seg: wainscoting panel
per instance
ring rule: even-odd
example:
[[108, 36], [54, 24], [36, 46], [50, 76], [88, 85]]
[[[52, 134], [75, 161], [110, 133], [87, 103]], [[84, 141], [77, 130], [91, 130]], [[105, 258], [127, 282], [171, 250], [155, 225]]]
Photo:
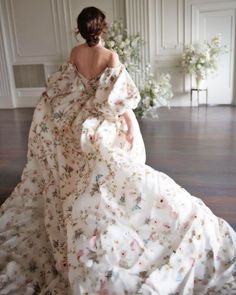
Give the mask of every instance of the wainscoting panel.
[[18, 64], [27, 62], [29, 63], [51, 61], [57, 61], [61, 56], [61, 50], [59, 34], [59, 27], [57, 5], [58, 2], [53, 0], [43, 0], [39, 1], [33, 0], [23, 0], [19, 1], [15, 0], [10, 0], [6, 2], [10, 32], [10, 39], [12, 47], [13, 63]]
[[156, 25], [156, 57], [163, 58], [170, 58], [170, 56], [179, 54], [182, 48], [183, 44], [183, 0], [157, 0], [155, 3], [156, 22], [155, 27]]

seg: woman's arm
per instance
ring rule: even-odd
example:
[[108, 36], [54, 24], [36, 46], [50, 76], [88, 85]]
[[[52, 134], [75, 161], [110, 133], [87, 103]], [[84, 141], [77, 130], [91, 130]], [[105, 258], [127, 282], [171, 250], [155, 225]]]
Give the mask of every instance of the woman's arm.
[[131, 119], [129, 111], [127, 111], [121, 115], [123, 116], [128, 128], [126, 135], [126, 137], [127, 141], [131, 144], [132, 147], [133, 141], [133, 128], [132, 119]]

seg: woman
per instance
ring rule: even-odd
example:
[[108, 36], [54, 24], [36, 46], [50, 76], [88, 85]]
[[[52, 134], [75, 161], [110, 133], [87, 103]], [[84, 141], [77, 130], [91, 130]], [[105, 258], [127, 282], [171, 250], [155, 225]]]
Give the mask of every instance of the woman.
[[120, 63], [117, 54], [104, 48], [101, 43], [101, 38], [106, 26], [105, 14], [95, 7], [87, 7], [78, 15], [78, 30], [86, 42], [73, 49], [69, 61], [61, 66], [60, 70], [50, 77], [47, 86], [35, 110], [29, 136], [28, 153], [28, 161], [23, 173], [21, 182], [1, 207], [0, 230], [1, 294], [146, 294], [236, 294], [236, 233], [226, 221], [214, 215], [201, 199], [192, 196], [166, 175], [153, 169], [145, 164], [145, 149], [137, 121], [132, 110], [136, 107], [140, 99], [139, 93], [123, 64]]

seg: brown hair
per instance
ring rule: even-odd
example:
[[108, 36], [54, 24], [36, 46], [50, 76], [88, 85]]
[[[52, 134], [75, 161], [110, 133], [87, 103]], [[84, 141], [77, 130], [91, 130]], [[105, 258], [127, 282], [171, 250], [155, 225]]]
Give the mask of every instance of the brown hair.
[[95, 7], [88, 7], [83, 9], [77, 18], [77, 26], [78, 30], [77, 32], [81, 34], [82, 37], [86, 40], [87, 44], [91, 47], [96, 45], [99, 41], [99, 36], [106, 31], [107, 27], [107, 24], [105, 15], [102, 11]]

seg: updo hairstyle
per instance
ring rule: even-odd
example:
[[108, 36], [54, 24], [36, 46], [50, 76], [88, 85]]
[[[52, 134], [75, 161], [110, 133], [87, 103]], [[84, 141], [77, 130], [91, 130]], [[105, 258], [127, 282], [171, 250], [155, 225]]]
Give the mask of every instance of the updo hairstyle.
[[105, 34], [106, 31], [108, 26], [106, 20], [105, 14], [99, 9], [95, 7], [88, 7], [83, 9], [77, 18], [77, 29], [78, 29], [77, 33], [80, 33], [82, 37], [86, 40], [87, 44], [91, 47], [97, 45], [99, 42], [99, 38], [101, 34]]

